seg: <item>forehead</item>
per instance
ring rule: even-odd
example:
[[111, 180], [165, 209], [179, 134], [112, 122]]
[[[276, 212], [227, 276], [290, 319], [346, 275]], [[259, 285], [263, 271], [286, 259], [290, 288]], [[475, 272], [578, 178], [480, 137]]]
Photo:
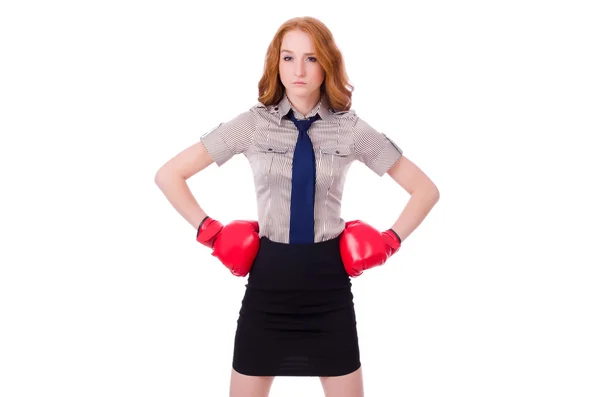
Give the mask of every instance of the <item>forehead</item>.
[[306, 53], [310, 53], [314, 52], [314, 48], [311, 36], [307, 33], [299, 30], [294, 30], [286, 33], [283, 37], [282, 41], [281, 50], [287, 50], [292, 52], [301, 54]]

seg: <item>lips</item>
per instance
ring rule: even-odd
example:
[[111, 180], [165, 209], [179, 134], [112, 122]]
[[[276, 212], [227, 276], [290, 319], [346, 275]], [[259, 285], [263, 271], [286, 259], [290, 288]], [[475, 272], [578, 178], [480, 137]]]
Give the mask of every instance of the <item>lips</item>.
[[306, 84], [305, 82], [297, 81], [292, 84], [298, 85], [302, 85]]

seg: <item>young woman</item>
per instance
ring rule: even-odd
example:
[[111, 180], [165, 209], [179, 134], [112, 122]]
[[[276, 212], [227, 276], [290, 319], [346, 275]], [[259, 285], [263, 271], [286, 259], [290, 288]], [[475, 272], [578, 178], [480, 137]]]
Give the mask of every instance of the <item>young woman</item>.
[[[248, 278], [237, 324], [231, 373], [230, 396], [267, 396], [275, 376], [319, 376], [327, 397], [358, 397], [364, 395], [356, 322], [350, 278], [359, 276], [364, 270], [383, 264], [418, 226], [440, 197], [436, 186], [402, 151], [390, 138], [375, 130], [351, 109], [352, 86], [348, 82], [343, 59], [328, 28], [314, 17], [290, 19], [279, 28], [268, 48], [263, 75], [259, 83], [259, 103], [201, 137], [200, 141], [172, 158], [157, 172], [156, 182], [173, 206], [196, 230], [196, 240], [207, 247], [235, 275]], [[245, 154], [253, 172], [258, 206], [258, 221], [234, 221], [225, 225], [207, 215], [194, 199], [185, 181], [214, 162], [220, 167], [235, 154]], [[362, 221], [345, 222], [340, 216], [343, 187], [347, 171], [354, 160], [359, 160], [380, 176], [388, 174], [412, 196], [400, 216], [390, 229], [380, 232]]]

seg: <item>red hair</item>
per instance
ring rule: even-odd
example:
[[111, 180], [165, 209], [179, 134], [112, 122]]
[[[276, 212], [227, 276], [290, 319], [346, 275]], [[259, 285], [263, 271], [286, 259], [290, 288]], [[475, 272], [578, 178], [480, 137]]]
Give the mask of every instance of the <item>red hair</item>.
[[323, 68], [325, 77], [320, 89], [334, 111], [348, 111], [351, 107], [353, 86], [349, 82], [341, 52], [335, 44], [331, 31], [318, 19], [311, 17], [297, 17], [289, 20], [279, 27], [266, 52], [263, 74], [258, 84], [259, 94], [258, 101], [267, 106], [277, 103], [282, 99], [285, 92], [285, 88], [280, 79], [279, 72], [279, 65], [280, 51], [283, 37], [288, 31], [299, 30], [306, 32], [311, 36], [315, 50], [317, 61]]

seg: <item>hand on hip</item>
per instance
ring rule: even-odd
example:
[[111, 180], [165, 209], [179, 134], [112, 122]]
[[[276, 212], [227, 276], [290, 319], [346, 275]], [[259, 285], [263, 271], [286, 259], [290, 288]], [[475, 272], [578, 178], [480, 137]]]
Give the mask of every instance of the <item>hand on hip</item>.
[[260, 246], [259, 226], [257, 221], [237, 220], [230, 223], [224, 226], [219, 222], [207, 216], [200, 225], [198, 229], [196, 240], [206, 246], [213, 249], [212, 255], [218, 258], [234, 275], [243, 277], [249, 273]]
[[402, 242], [395, 232], [390, 229], [380, 232], [368, 224], [359, 220], [355, 220], [346, 223], [345, 229], [340, 238], [340, 251], [343, 264], [349, 276], [356, 277], [362, 274], [364, 270], [384, 264], [390, 256], [397, 252]]

